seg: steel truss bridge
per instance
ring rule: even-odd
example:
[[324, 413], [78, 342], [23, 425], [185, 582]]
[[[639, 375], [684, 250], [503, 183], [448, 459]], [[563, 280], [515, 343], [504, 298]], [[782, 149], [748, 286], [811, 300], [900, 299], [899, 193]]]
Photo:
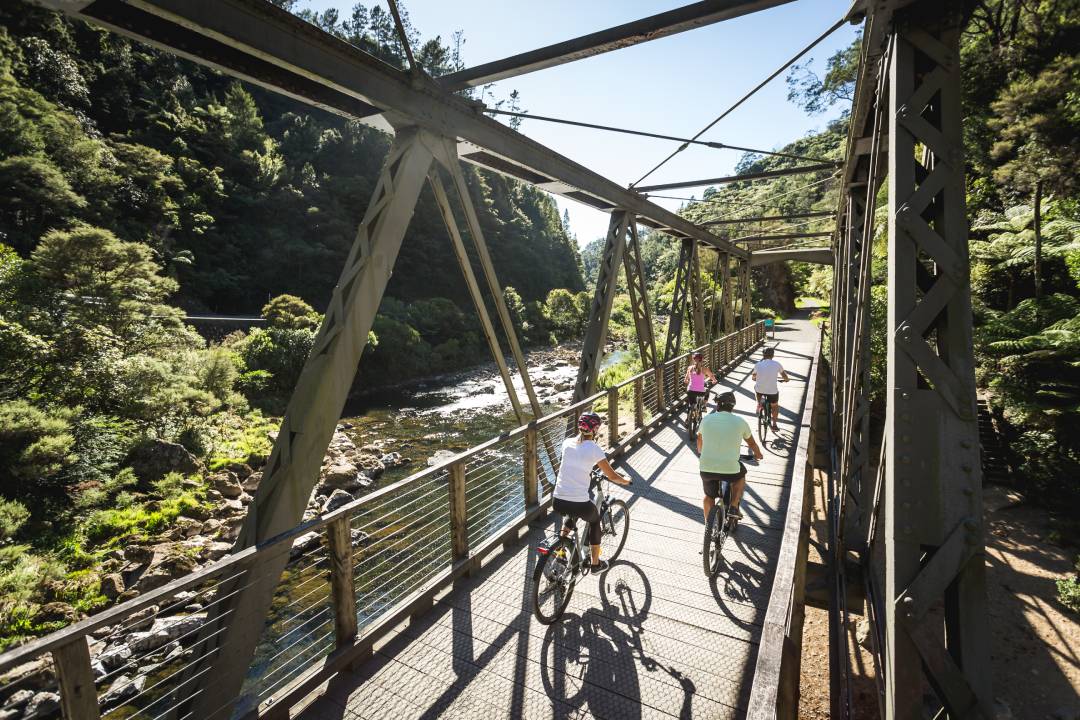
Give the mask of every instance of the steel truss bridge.
[[[23, 671], [54, 687], [66, 718], [400, 717], [796, 717], [804, 607], [823, 598], [830, 615], [830, 692], [833, 718], [851, 714], [849, 616], [865, 611], [871, 619], [883, 718], [992, 717], [986, 624], [983, 536], [961, 133], [959, 39], [963, 8], [956, 0], [856, 0], [842, 20], [863, 25], [858, 79], [829, 244], [814, 248], [768, 247], [785, 236], [761, 236], [736, 244], [651, 202], [645, 192], [670, 186], [623, 187], [487, 117], [482, 106], [454, 92], [785, 4], [785, 0], [707, 0], [440, 78], [394, 68], [262, 0], [38, 0], [43, 5], [392, 134], [394, 139], [233, 553], [193, 574], [0, 656], [7, 692], [20, 686]], [[436, 201], [521, 427], [311, 521], [302, 518], [419, 194], [427, 184]], [[695, 575], [700, 532], [693, 458], [678, 435], [677, 392], [688, 355], [681, 346], [685, 326], [730, 387], [745, 392], [748, 357], [766, 341], [763, 325], [751, 322], [750, 267], [795, 258], [834, 265], [831, 332], [780, 344], [801, 383], [789, 434], [752, 479], [745, 507], [749, 517], [721, 589]], [[545, 417], [536, 398], [462, 172], [463, 160], [611, 213], [572, 405]], [[606, 443], [623, 468], [638, 478], [626, 559], [595, 585], [580, 584], [575, 619], [545, 635], [522, 604], [530, 544], [548, 512], [558, 446], [579, 413], [592, 406], [607, 413]], [[883, 433], [872, 437], [869, 411], [871, 254], [877, 193], [887, 181], [887, 413]], [[599, 364], [620, 268], [629, 290], [644, 373], [596, 393]], [[655, 337], [639, 249], [639, 226], [659, 231], [681, 245], [667, 337]], [[808, 564], [808, 522], [815, 479], [825, 483], [829, 522], [824, 567]], [[147, 628], [177, 641], [165, 659], [149, 639], [130, 656], [104, 658], [110, 637]], [[714, 257], [720, 297], [705, 297], [698, 281], [703, 257]], [[625, 639], [606, 655], [600, 645], [576, 645], [572, 633]], [[475, 274], [465, 240], [472, 244], [481, 277]], [[526, 398], [513, 389], [516, 369]]]

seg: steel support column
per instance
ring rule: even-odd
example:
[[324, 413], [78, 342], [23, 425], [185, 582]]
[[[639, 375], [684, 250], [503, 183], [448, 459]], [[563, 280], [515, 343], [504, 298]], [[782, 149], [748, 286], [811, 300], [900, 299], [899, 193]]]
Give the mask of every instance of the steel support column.
[[722, 258], [721, 271], [722, 275], [721, 282], [722, 332], [726, 335], [735, 331], [734, 298], [734, 292], [731, 271], [731, 255], [727, 253], [721, 253]]
[[693, 341], [695, 348], [703, 345], [708, 341], [705, 327], [704, 310], [704, 299], [702, 295], [702, 289], [700, 265], [700, 248], [698, 242], [692, 242], [692, 248], [688, 287], [693, 325]]
[[[418, 198], [440, 140], [425, 132], [413, 129], [399, 132], [390, 150], [308, 358], [294, 390], [261, 481], [236, 545], [239, 549], [262, 542], [301, 523], [319, 473], [319, 469], [340, 416], [370, 330]], [[229, 618], [206, 623], [195, 657], [211, 658], [212, 668], [198, 662], [185, 677], [185, 682], [200, 684], [189, 711], [190, 716], [215, 720], [230, 717], [266, 622], [274, 591], [288, 558], [288, 551], [261, 563], [258, 578], [243, 576], [224, 584], [217, 595], [225, 599], [214, 607], [219, 618]]]
[[693, 249], [693, 241], [689, 239], [684, 239], [681, 244], [679, 262], [677, 267], [669, 318], [667, 336], [665, 346], [664, 361], [674, 357], [680, 353], [681, 348], [683, 324], [688, 296], [689, 279]]
[[618, 210], [612, 212], [600, 265], [580, 362], [573, 398], [575, 402], [589, 396], [594, 393], [612, 305], [617, 288], [618, 270], [626, 247], [626, 237], [632, 218], [631, 212]]
[[889, 69], [889, 278], [885, 484], [886, 594], [885, 654], [886, 718], [922, 718], [926, 710], [926, 690], [932, 690], [949, 718], [993, 717], [986, 612], [980, 465], [976, 408], [961, 115], [959, 39], [962, 5], [956, 0], [924, 0], [897, 13]]
[[623, 258], [623, 263], [635, 326], [640, 358], [644, 369], [656, 366], [656, 348], [651, 310], [648, 299], [643, 264], [641, 259], [639, 236], [635, 220], [632, 216], [629, 223], [629, 239]]

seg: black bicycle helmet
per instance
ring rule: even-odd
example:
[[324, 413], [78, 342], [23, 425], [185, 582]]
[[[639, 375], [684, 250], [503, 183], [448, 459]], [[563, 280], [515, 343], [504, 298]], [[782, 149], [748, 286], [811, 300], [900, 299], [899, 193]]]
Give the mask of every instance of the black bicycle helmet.
[[729, 411], [735, 408], [736, 402], [736, 395], [732, 392], [728, 391], [718, 395], [716, 401], [716, 406], [718, 410]]

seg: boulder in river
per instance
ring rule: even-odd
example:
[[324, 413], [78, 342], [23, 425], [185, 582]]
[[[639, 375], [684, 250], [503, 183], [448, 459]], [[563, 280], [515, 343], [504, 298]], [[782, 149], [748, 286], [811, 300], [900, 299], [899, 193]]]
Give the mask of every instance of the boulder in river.
[[334, 491], [325, 502], [322, 508], [322, 512], [325, 513], [332, 511], [353, 501], [353, 496], [348, 492], [340, 489]]
[[225, 498], [234, 499], [240, 497], [244, 491], [236, 475], [228, 471], [212, 474], [209, 479], [212, 487]]
[[431, 467], [441, 464], [451, 459], [457, 455], [455, 452], [447, 450], [437, 450], [427, 461], [428, 466]]
[[322, 485], [331, 490], [338, 489], [353, 492], [361, 488], [360, 473], [356, 465], [340, 458], [322, 470]]
[[34, 695], [27, 704], [21, 720], [34, 720], [52, 717], [60, 710], [60, 697], [57, 693], [49, 692], [41, 692]]

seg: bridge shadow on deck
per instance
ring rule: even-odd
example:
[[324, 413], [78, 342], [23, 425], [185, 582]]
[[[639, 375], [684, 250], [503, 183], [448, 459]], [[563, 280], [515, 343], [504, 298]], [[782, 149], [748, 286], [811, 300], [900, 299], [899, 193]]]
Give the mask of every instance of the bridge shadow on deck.
[[[682, 419], [676, 416], [632, 450], [618, 465], [635, 482], [630, 492], [616, 491], [630, 506], [630, 533], [620, 558], [602, 576], [580, 578], [563, 619], [548, 627], [533, 618], [530, 591], [536, 544], [555, 527], [555, 516], [537, 521], [469, 578], [463, 578], [428, 611], [405, 624], [358, 669], [337, 675], [326, 687], [324, 695], [301, 714], [302, 720], [478, 718], [736, 718], [744, 715], [787, 503], [795, 428], [781, 420], [786, 446], [752, 467], [743, 503], [744, 520], [724, 550], [725, 563], [717, 579], [710, 581], [703, 572], [700, 552], [703, 533], [700, 478]], [[744, 361], [728, 377], [742, 381], [738, 410], [753, 413], [753, 394], [748, 390], [750, 361]], [[792, 383], [790, 405], [798, 410], [794, 389], [805, 385]]]

